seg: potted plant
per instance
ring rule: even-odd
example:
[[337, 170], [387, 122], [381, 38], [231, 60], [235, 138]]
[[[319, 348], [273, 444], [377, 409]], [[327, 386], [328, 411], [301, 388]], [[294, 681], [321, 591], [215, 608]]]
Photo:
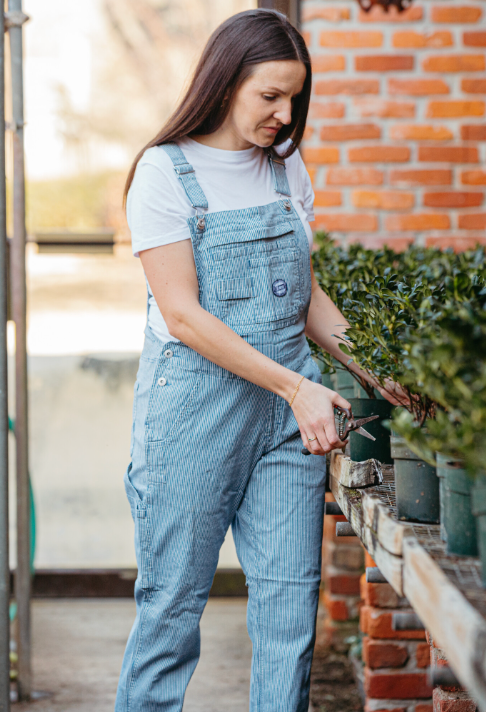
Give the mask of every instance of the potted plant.
[[[423, 277], [406, 280], [391, 271], [368, 284], [362, 283], [360, 291], [356, 293], [348, 310], [352, 324], [345, 337], [351, 344], [341, 346], [342, 350], [371, 374], [386, 391], [394, 392], [394, 384], [398, 383], [404, 395], [401, 406], [411, 413], [414, 420], [421, 428], [434, 411], [435, 404], [427, 395], [418, 391], [413, 384], [404, 381], [404, 341], [409, 333], [419, 329], [427, 318], [427, 313], [434, 294], [441, 287], [432, 287]], [[435, 523], [439, 521], [439, 484], [435, 468], [417, 456], [397, 433], [392, 433], [391, 444], [391, 456], [394, 462], [397, 509], [398, 519]]]
[[477, 294], [470, 293], [467, 302], [450, 304], [446, 314], [439, 318], [427, 332], [413, 337], [408, 345], [408, 374], [404, 377], [415, 381], [438, 405], [434, 419], [429, 422], [426, 432], [417, 428], [408, 414], [402, 413], [395, 418], [394, 426], [405, 438], [410, 447], [431, 464], [436, 450], [437, 469], [441, 482], [441, 534], [446, 543], [448, 552], [459, 555], [476, 555], [478, 550], [477, 531], [480, 535], [479, 548], [486, 560], [486, 505], [485, 478], [481, 475], [486, 458], [486, 290], [480, 287]]
[[[313, 254], [314, 272], [319, 283], [350, 321], [347, 312], [350, 297], [360, 290], [361, 282], [371, 282], [379, 275], [384, 273], [395, 261], [395, 253], [388, 248], [378, 251], [368, 250], [357, 244], [352, 245], [346, 250], [335, 245], [326, 233], [320, 233], [315, 237], [320, 244], [320, 249]], [[350, 454], [353, 460], [361, 461], [373, 457], [384, 463], [391, 463], [389, 433], [381, 424], [390, 417], [392, 406], [369, 382], [325, 353], [311, 342], [311, 347], [318, 359], [325, 363], [327, 369], [331, 374], [331, 387], [350, 402], [355, 417], [366, 417], [370, 415], [380, 415], [379, 419], [367, 425], [367, 430], [376, 438], [375, 442], [363, 438], [355, 433], [350, 434]]]
[[[403, 404], [419, 432], [435, 411], [436, 403], [414, 383], [405, 381], [406, 342], [411, 335], [425, 330], [440, 317], [442, 304], [452, 304], [465, 298], [484, 273], [484, 250], [480, 248], [472, 252], [455, 255], [452, 250], [445, 251], [413, 247], [402, 253], [395, 253], [387, 248], [377, 251], [367, 250], [356, 244], [345, 250], [332, 243], [327, 235], [320, 235], [321, 248], [313, 255], [314, 269], [319, 283], [341, 309], [351, 325], [342, 341], [341, 348], [346, 355], [371, 374], [382, 387], [392, 391], [394, 382], [398, 382], [405, 393]], [[396, 433], [392, 437], [396, 464], [398, 511], [403, 518], [435, 522], [439, 517], [438, 482], [433, 463], [417, 456]], [[366, 382], [357, 385], [358, 394], [368, 398], [350, 399], [356, 416], [367, 416], [380, 407], [375, 399], [377, 392]], [[354, 460], [378, 455], [373, 447], [364, 454], [356, 450], [358, 445], [366, 447], [370, 442], [351, 434], [351, 454]], [[378, 456], [382, 462], [390, 461], [389, 451]], [[369, 426], [379, 427], [384, 432], [380, 421]], [[343, 382], [334, 377], [334, 387]], [[388, 433], [384, 437], [388, 449]], [[386, 400], [383, 407], [391, 408]], [[350, 371], [348, 378], [356, 378]]]

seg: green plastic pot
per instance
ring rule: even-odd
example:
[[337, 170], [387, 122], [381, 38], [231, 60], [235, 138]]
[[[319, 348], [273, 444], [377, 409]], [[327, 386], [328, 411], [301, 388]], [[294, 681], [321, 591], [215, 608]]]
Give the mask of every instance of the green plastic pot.
[[346, 370], [339, 368], [331, 377], [334, 390], [347, 400], [354, 397], [354, 385], [356, 381], [354, 377]]
[[390, 418], [394, 406], [386, 400], [380, 400], [365, 398], [348, 398], [355, 419], [364, 418], [373, 415], [379, 415], [379, 419], [366, 424], [364, 428], [376, 438], [375, 442], [355, 432], [350, 432], [350, 456], [352, 460], [360, 462], [368, 459], [373, 458], [384, 464], [389, 464], [393, 462], [390, 449], [390, 431], [383, 426], [383, 421]]
[[486, 588], [486, 471], [480, 471], [472, 487], [472, 511], [476, 521], [476, 525], [478, 552], [481, 560], [482, 570], [482, 586]]
[[368, 399], [369, 397], [358, 381], [354, 378], [354, 390], [353, 397], [356, 398], [364, 399]]
[[332, 374], [328, 373], [324, 373], [323, 375], [322, 373], [322, 385], [332, 390], [334, 390], [334, 388], [332, 380]]
[[[439, 489], [440, 511], [440, 536], [441, 540], [445, 542], [447, 539], [447, 535], [445, 527], [445, 518], [444, 511], [446, 498], [445, 493], [445, 475], [446, 469], [439, 466], [439, 462], [437, 462], [437, 467], [436, 471], [439, 479]], [[439, 455], [437, 452], [436, 459]]]
[[313, 358], [314, 360], [321, 372], [322, 378], [322, 385], [333, 390], [334, 390], [332, 382], [332, 375], [329, 373], [323, 373], [322, 368], [323, 370], [323, 363], [318, 358], [314, 357]]
[[[364, 389], [355, 378], [354, 394], [354, 398], [359, 398], [368, 399], [369, 397]], [[373, 388], [374, 398], [378, 400], [386, 400], [379, 392], [379, 391]]]
[[463, 463], [437, 453], [437, 472], [442, 486], [441, 497], [445, 500], [441, 504], [441, 527], [444, 526], [447, 552], [451, 554], [466, 556], [476, 556], [478, 552], [476, 530], [476, 522], [472, 512], [471, 494], [473, 482], [466, 472]]
[[397, 519], [422, 523], [439, 523], [440, 519], [439, 480], [436, 473], [436, 468], [426, 463], [408, 448], [403, 438], [392, 435], [391, 440], [391, 454], [394, 462], [397, 512]]

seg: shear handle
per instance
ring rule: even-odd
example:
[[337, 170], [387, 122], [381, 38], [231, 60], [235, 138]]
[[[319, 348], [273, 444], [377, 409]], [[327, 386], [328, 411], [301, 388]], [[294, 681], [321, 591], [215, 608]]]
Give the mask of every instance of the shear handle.
[[333, 407], [339, 412], [337, 413], [344, 413], [348, 421], [352, 421], [353, 420], [352, 409], [350, 408], [348, 409], [337, 405]]
[[[354, 420], [351, 408], [347, 409], [336, 405], [335, 408], [339, 415], [339, 423], [338, 434], [340, 437], [341, 441], [345, 441], [351, 429], [350, 424], [354, 423]], [[343, 420], [347, 420], [346, 425], [343, 430]]]
[[[342, 441], [346, 440], [346, 438], [349, 432], [348, 426], [350, 422], [354, 422], [351, 408], [349, 409], [341, 407], [337, 405], [333, 407], [340, 413], [345, 415], [348, 422], [346, 426], [345, 432], [341, 440]], [[306, 448], [304, 448], [300, 451], [305, 455], [311, 455], [310, 451]]]

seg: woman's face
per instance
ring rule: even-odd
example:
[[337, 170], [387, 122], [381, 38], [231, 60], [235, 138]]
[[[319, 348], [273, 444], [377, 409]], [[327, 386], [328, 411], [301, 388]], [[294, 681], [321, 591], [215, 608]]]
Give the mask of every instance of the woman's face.
[[302, 62], [295, 60], [267, 61], [256, 66], [252, 74], [242, 85], [236, 94], [222, 128], [226, 132], [230, 132], [240, 151], [255, 145], [264, 148], [272, 145], [280, 128], [291, 123], [294, 98], [302, 91], [306, 75], [306, 69]]

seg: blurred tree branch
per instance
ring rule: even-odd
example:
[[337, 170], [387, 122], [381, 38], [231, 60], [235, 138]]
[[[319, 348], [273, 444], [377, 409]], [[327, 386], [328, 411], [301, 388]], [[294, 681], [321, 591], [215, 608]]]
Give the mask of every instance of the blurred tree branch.
[[58, 106], [59, 129], [69, 150], [76, 154], [80, 170], [89, 170], [91, 165], [100, 161], [100, 146], [114, 145], [126, 152], [128, 162], [133, 156], [160, 128], [172, 112], [205, 43], [212, 30], [223, 20], [234, 13], [257, 6], [256, 0], [100, 0], [106, 23], [106, 31], [97, 41], [94, 56], [92, 95], [88, 110], [78, 110], [71, 102], [68, 87], [60, 86]]

